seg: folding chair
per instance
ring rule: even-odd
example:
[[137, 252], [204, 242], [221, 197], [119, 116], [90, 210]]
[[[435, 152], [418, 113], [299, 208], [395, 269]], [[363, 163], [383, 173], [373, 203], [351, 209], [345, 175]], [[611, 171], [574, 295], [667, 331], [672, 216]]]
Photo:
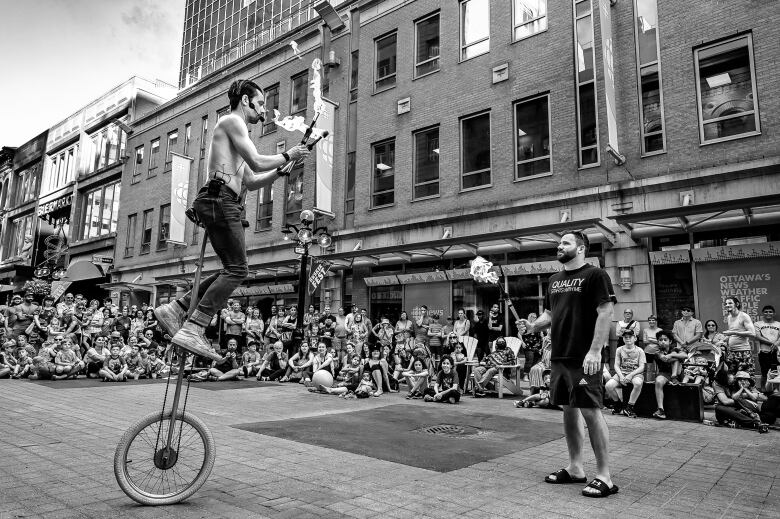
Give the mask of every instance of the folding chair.
[[466, 379], [463, 383], [463, 390], [466, 392], [470, 390], [469, 385], [473, 388], [473, 372], [472, 374], [473, 367], [479, 365], [479, 361], [475, 358], [477, 350], [478, 342], [476, 338], [467, 336], [465, 336], [460, 338], [466, 352]]
[[498, 398], [503, 398], [504, 386], [504, 380], [503, 373], [504, 369], [514, 369], [515, 373], [515, 386], [519, 386], [519, 374], [523, 372], [525, 362], [525, 358], [519, 358], [519, 352], [524, 344], [521, 338], [515, 337], [505, 337], [505, 339], [507, 346], [513, 353], [516, 359], [515, 363], [511, 365], [504, 365], [498, 366], [498, 372], [495, 378], [498, 392]]

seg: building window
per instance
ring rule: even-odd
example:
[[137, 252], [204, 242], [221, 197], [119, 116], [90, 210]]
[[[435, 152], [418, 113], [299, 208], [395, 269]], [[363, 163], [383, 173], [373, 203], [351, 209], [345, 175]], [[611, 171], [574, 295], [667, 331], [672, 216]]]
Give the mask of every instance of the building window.
[[126, 233], [127, 232], [126, 238], [126, 242], [124, 250], [124, 257], [131, 257], [134, 253], [134, 246], [136, 234], [137, 226], [137, 212], [128, 216]]
[[157, 249], [158, 251], [167, 249], [167, 241], [170, 236], [170, 225], [171, 207], [169, 203], [160, 207], [160, 214], [158, 226], [158, 234]]
[[[90, 136], [91, 149], [88, 155], [91, 159], [87, 165], [86, 173], [89, 174], [113, 165], [119, 162], [123, 155], [124, 157], [127, 134], [117, 125], [112, 123]], [[125, 122], [126, 117], [119, 120]]]
[[515, 41], [523, 39], [533, 35], [547, 30], [547, 0], [514, 0], [513, 8], [513, 22], [514, 32], [513, 37]]
[[226, 106], [218, 110], [216, 114], [217, 118], [217, 122], [218, 121], [224, 116], [229, 114], [231, 110], [229, 105]]
[[202, 127], [200, 139], [200, 154], [199, 158], [204, 159], [206, 155], [208, 132], [208, 115], [204, 115], [202, 118]]
[[119, 181], [84, 193], [84, 198], [82, 228], [80, 239], [87, 239], [105, 235], [116, 232], [119, 209], [120, 195], [121, 186]]
[[291, 114], [296, 114], [299, 112], [305, 112], [307, 106], [308, 84], [308, 70], [292, 78], [291, 99], [290, 110]]
[[345, 185], [345, 215], [354, 215], [355, 209], [355, 186], [356, 164], [356, 152], [351, 152], [347, 154], [347, 163]]
[[4, 255], [4, 259], [15, 256], [22, 256], [24, 251], [25, 260], [30, 261], [32, 254], [32, 249], [25, 250], [25, 241], [28, 236], [31, 244], [34, 236], [32, 213], [23, 217], [18, 218], [12, 221], [11, 226], [11, 242], [7, 251]]
[[300, 221], [299, 216], [303, 206], [303, 176], [304, 168], [301, 163], [300, 165], [295, 166], [286, 180], [285, 201], [284, 199], [285, 211], [284, 224], [292, 223], [297, 225]]
[[578, 139], [579, 150], [578, 159], [580, 167], [597, 165], [599, 161], [597, 103], [595, 75], [593, 17], [591, 0], [574, 0], [576, 73], [577, 93]]
[[549, 95], [544, 95], [532, 99], [516, 103], [515, 108], [516, 169], [515, 180], [551, 173], [550, 130]]
[[191, 139], [191, 123], [187, 123], [185, 126], [185, 133], [183, 147], [183, 155], [188, 156]]
[[659, 45], [657, 6], [657, 0], [635, 0], [635, 9], [636, 21], [635, 30], [637, 61], [639, 84], [641, 147], [642, 155], [665, 151], [665, 128], [663, 104], [663, 96], [658, 49]]
[[17, 177], [15, 185], [15, 205], [17, 206], [38, 199], [39, 193], [39, 185], [41, 173], [41, 162], [36, 162], [35, 164], [17, 173]]
[[414, 198], [417, 199], [439, 195], [439, 127], [436, 127], [414, 133]]
[[153, 209], [143, 211], [142, 232], [142, 239], [141, 243], [140, 254], [148, 254], [150, 251], [150, 246], [152, 238], [152, 231]]
[[372, 145], [373, 168], [372, 183], [372, 198], [371, 200], [373, 208], [391, 205], [394, 203], [394, 169], [395, 139]]
[[163, 172], [171, 172], [171, 153], [176, 145], [178, 141], [178, 130], [174, 130], [168, 134], [167, 138], [166, 153], [165, 163]]
[[375, 91], [378, 91], [395, 86], [396, 82], [396, 48], [397, 34], [394, 33], [375, 40], [376, 71], [375, 74]]
[[141, 168], [143, 163], [144, 155], [144, 144], [135, 149], [135, 153], [133, 167], [131, 183], [136, 183], [140, 181], [141, 172]]
[[360, 51], [356, 50], [351, 53], [351, 66], [350, 89], [350, 101], [357, 101], [358, 93], [358, 85], [359, 63], [359, 52]]
[[265, 100], [266, 120], [263, 124], [263, 130], [262, 134], [265, 135], [272, 133], [276, 131], [276, 125], [273, 121], [274, 117], [274, 110], [279, 110], [279, 84], [276, 84], [265, 89]]
[[57, 154], [51, 157], [51, 161], [47, 163], [47, 172], [44, 182], [46, 193], [50, 193], [59, 189], [75, 179], [76, 162], [75, 158], [78, 153], [78, 145], [74, 145], [68, 149]]
[[415, 56], [415, 77], [419, 77], [435, 71], [439, 70], [440, 66], [439, 58], [440, 54], [440, 46], [439, 23], [440, 17], [439, 13], [436, 13], [416, 22], [415, 38], [416, 36], [415, 47], [416, 51]]
[[461, 188], [465, 190], [490, 185], [491, 181], [490, 124], [490, 112], [485, 112], [480, 114], [461, 119], [460, 123], [461, 135], [461, 151], [462, 183]]
[[177, 291], [176, 287], [172, 285], [160, 285], [156, 287], [156, 305], [158, 306], [169, 303], [175, 300]]
[[272, 224], [273, 202], [273, 185], [269, 185], [263, 187], [258, 190], [257, 212], [256, 231], [271, 229]]
[[697, 93], [699, 104], [699, 122], [700, 140], [703, 144], [760, 134], [753, 54], [752, 35], [749, 34], [694, 50], [697, 79]]
[[462, 0], [460, 3], [460, 21], [461, 61], [469, 59], [490, 51], [490, 11], [489, 0]]
[[156, 175], [157, 163], [160, 145], [160, 139], [158, 138], [151, 141], [151, 148], [149, 160], [148, 171], [148, 178], [154, 177]]

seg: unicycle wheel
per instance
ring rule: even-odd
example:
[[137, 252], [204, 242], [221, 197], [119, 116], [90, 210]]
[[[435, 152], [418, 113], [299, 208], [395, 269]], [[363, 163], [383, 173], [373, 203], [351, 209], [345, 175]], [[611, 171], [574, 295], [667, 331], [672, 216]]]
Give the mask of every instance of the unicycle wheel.
[[190, 497], [203, 485], [210, 474], [215, 460], [215, 446], [212, 434], [202, 420], [189, 413], [177, 412], [171, 444], [166, 446], [171, 419], [171, 411], [162, 414], [158, 412], [142, 418], [125, 432], [116, 448], [114, 459], [114, 472], [119, 485], [126, 495], [140, 504], [154, 506], [178, 503]]

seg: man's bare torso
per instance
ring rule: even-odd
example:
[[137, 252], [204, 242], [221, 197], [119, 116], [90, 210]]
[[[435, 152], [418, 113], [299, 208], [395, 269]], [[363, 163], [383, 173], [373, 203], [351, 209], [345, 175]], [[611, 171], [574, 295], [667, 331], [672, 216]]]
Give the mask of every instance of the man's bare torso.
[[245, 124], [237, 115], [229, 114], [222, 117], [215, 127], [213, 136], [209, 151], [208, 162], [208, 179], [212, 179], [216, 173], [216, 177], [224, 180], [227, 186], [237, 195], [243, 195], [243, 188], [244, 172], [246, 167], [244, 159], [241, 157], [222, 126], [224, 121], [229, 117], [239, 119], [240, 124]]

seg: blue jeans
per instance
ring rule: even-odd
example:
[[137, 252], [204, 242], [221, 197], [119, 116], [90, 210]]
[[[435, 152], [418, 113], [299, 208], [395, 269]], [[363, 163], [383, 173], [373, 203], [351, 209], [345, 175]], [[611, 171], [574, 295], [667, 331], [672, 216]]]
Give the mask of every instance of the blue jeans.
[[[209, 195], [206, 188], [202, 188], [195, 200], [193, 206], [198, 216], [205, 227], [207, 235], [217, 256], [221, 261], [223, 267], [221, 271], [202, 280], [198, 291], [199, 303], [190, 320], [198, 325], [207, 326], [215, 314], [224, 308], [227, 300], [233, 292], [248, 276], [248, 271], [242, 215], [243, 211], [239, 198], [226, 186], [222, 186], [220, 194], [215, 197]], [[181, 300], [185, 307], [189, 307], [192, 292], [188, 292]]]

